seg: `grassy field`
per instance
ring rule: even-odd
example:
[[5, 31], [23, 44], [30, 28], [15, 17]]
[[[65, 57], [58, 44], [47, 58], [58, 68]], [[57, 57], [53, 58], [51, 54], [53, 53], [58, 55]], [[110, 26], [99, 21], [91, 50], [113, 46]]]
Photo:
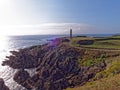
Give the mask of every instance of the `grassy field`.
[[110, 78], [104, 78], [97, 81], [91, 82], [86, 83], [85, 85], [80, 87], [71, 88], [65, 89], [68, 90], [120, 90], [120, 74], [116, 75]]
[[110, 49], [120, 49], [120, 40], [104, 40], [102, 41], [95, 41], [95, 43], [91, 45], [87, 45], [85, 46], [84, 44], [84, 47], [99, 48], [103, 48]]
[[[96, 74], [94, 78], [92, 78], [89, 82], [82, 86], [76, 86], [73, 88], [68, 88], [65, 90], [120, 90], [120, 50], [119, 52], [120, 48], [120, 36], [112, 36], [110, 37], [98, 38], [82, 37], [76, 37], [71, 40], [71, 44], [75, 47], [84, 47], [86, 48], [86, 52], [84, 53], [86, 53], [83, 58], [78, 60], [79, 65], [82, 66], [91, 66], [95, 64], [99, 64], [102, 60], [105, 60], [107, 66], [106, 66], [105, 70], [101, 71]], [[92, 40], [95, 42], [89, 45], [80, 45], [78, 42], [82, 40]], [[101, 56], [99, 56], [99, 53], [98, 56], [100, 57], [93, 58], [92, 59], [92, 55], [94, 55], [98, 52], [99, 52]], [[104, 51], [106, 52], [105, 55], [103, 54], [102, 53], [104, 53]], [[104, 56], [102, 55], [106, 56], [106, 58], [101, 57]], [[100, 53], [99, 49], [100, 50], [103, 52]], [[113, 49], [112, 51], [108, 49]], [[97, 51], [94, 51], [95, 50]], [[116, 51], [117, 50], [119, 51]]]
[[106, 58], [106, 60], [107, 66], [105, 70], [98, 73], [97, 73], [95, 77], [90, 80], [91, 81], [82, 86], [77, 86], [73, 88], [68, 88], [65, 90], [120, 90], [120, 56], [116, 56], [118, 57], [112, 57]]
[[[89, 48], [98, 48], [102, 49], [100, 48], [107, 49], [120, 49], [120, 36], [114, 36], [110, 37], [99, 38], [85, 37], [76, 37], [71, 40], [72, 45], [75, 46], [80, 47], [78, 46]], [[81, 45], [77, 43], [81, 40], [94, 40], [94, 43], [89, 45]]]

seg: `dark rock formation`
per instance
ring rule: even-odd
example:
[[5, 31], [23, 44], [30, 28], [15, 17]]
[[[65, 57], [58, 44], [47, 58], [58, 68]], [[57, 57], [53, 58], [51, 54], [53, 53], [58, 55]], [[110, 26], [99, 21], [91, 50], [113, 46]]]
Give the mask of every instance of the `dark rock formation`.
[[[35, 46], [28, 48], [22, 49], [17, 52], [15, 51], [12, 52], [13, 55], [9, 56], [7, 60], [3, 62], [3, 65], [7, 65], [15, 69], [21, 69], [15, 74], [14, 79], [17, 83], [23, 86], [28, 89], [32, 89], [34, 88], [37, 90], [62, 90], [68, 87], [72, 87], [76, 85], [81, 85], [85, 84], [88, 80], [95, 76], [96, 73], [104, 69], [105, 66], [103, 62], [102, 66], [103, 64], [103, 67], [99, 66], [87, 67], [83, 67], [78, 65], [78, 58], [82, 57], [85, 53], [85, 51], [84, 49], [80, 49], [69, 46], [69, 44], [62, 43], [62, 44], [59, 42], [63, 42], [59, 39], [56, 39], [56, 40], [44, 45], [40, 46]], [[23, 70], [25, 69], [29, 69], [32, 68], [36, 68], [36, 72], [34, 75], [30, 77], [27, 71]]]
[[66, 38], [64, 38], [63, 37], [62, 42], [70, 42], [70, 40]]
[[9, 59], [5, 61], [4, 60], [2, 65], [5, 66], [3, 65], [8, 65], [13, 68], [15, 69], [28, 68], [26, 69], [33, 68], [34, 68], [38, 66], [39, 65], [39, 61], [38, 57], [37, 57], [39, 53], [38, 52], [37, 50], [40, 50], [36, 48], [40, 47], [41, 46], [36, 47], [38, 46], [24, 49], [20, 49], [19, 52], [15, 51], [12, 51], [12, 55], [10, 56], [5, 57]]
[[15, 74], [13, 78], [14, 80], [15, 81], [19, 84], [23, 86], [24, 87], [25, 87], [30, 90], [31, 88], [32, 90], [32, 85], [27, 82], [28, 81], [30, 77], [28, 72], [23, 69], [20, 70]]
[[9, 89], [5, 84], [3, 79], [1, 77], [0, 80], [0, 90], [9, 90]]

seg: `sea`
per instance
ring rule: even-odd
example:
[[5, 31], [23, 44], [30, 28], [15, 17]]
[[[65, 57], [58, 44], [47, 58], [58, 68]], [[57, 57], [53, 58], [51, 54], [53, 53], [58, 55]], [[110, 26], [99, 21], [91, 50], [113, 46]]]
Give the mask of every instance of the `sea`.
[[[10, 51], [17, 50], [35, 45], [40, 45], [44, 44], [48, 42], [52, 39], [63, 37], [67, 37], [70, 35], [23, 35], [19, 36], [0, 36], [0, 78], [3, 78], [5, 82], [5, 83], [10, 89], [11, 90], [26, 90], [25, 88], [20, 85], [17, 84], [13, 79], [14, 74], [18, 71], [7, 66], [2, 66], [1, 63], [2, 65], [2, 60], [3, 62], [6, 58], [5, 57], [10, 55]], [[76, 35], [73, 36], [83, 36], [98, 37], [112, 36], [114, 34], [79, 34], [81, 35], [76, 34]], [[34, 74], [35, 72], [35, 70], [33, 69], [29, 70], [28, 70], [30, 74], [31, 76], [33, 72]]]

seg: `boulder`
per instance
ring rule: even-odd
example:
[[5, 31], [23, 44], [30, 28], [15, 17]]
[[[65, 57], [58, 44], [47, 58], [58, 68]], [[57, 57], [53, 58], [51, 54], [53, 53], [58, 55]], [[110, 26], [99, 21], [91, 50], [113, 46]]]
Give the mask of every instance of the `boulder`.
[[28, 89], [31, 89], [32, 87], [33, 86], [26, 81], [31, 78], [30, 77], [30, 76], [28, 72], [23, 69], [22, 69], [17, 72], [16, 73], [13, 78], [14, 80], [15, 81], [19, 84]]
[[30, 78], [29, 73], [23, 69], [20, 70], [15, 74], [13, 79], [18, 83], [20, 84], [24, 82], [29, 78]]

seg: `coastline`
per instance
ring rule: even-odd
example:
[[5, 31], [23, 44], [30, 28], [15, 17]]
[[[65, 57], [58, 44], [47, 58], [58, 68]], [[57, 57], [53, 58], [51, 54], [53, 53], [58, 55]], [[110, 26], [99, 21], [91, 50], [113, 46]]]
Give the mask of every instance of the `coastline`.
[[[18, 51], [11, 51], [12, 55], [8, 56], [8, 60], [4, 61], [3, 64], [3, 65], [7, 65], [13, 68], [14, 69], [18, 69], [18, 71], [15, 75], [13, 79], [19, 84], [28, 89], [32, 89], [34, 88], [37, 90], [41, 89], [48, 90], [55, 90], [59, 88], [59, 90], [65, 89], [68, 87], [73, 87], [79, 85], [83, 85], [96, 75], [96, 73], [97, 73], [104, 70], [106, 66], [106, 63], [103, 58], [100, 62], [94, 62], [93, 65], [87, 66], [81, 65], [81, 62], [79, 62], [79, 59], [85, 58], [96, 57], [96, 59], [100, 57], [101, 54], [104, 54], [104, 57], [110, 57], [111, 55], [115, 56], [119, 56], [119, 54], [117, 53], [112, 53], [112, 55], [110, 50], [110, 53], [108, 49], [108, 51], [92, 50], [88, 50], [88, 49], [80, 47], [75, 47], [71, 46], [69, 38], [57, 38], [53, 40], [52, 40], [46, 44], [34, 46], [22, 49], [21, 49]], [[35, 68], [37, 73], [31, 76], [26, 70], [27, 69], [32, 69], [30, 68]], [[94, 55], [93, 55], [89, 53], [94, 53]], [[79, 77], [83, 76], [82, 77], [82, 78]]]

